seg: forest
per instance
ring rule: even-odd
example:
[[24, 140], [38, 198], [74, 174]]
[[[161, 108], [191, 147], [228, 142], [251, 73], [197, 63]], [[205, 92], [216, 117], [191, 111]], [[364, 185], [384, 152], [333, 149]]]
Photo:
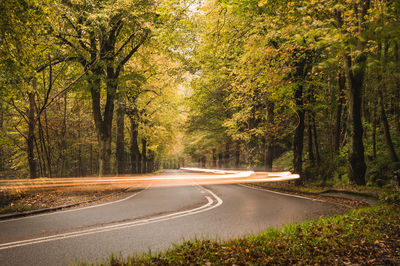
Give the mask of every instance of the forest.
[[0, 178], [28, 178], [119, 175], [145, 173], [188, 165], [211, 168], [267, 170], [289, 170], [302, 176], [296, 184], [313, 183], [327, 184], [336, 183], [382, 186], [392, 181], [393, 171], [400, 169], [399, 153], [400, 141], [400, 1], [395, 0], [138, 0], [9, 0], [0, 2]]

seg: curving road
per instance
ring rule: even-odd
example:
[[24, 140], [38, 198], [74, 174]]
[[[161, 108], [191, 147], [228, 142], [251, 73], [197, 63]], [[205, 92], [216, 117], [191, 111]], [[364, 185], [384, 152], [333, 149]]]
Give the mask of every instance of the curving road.
[[[199, 186], [194, 179], [176, 186], [156, 186], [155, 181], [148, 188], [138, 192], [131, 192], [122, 200], [100, 205], [3, 221], [0, 221], [0, 265], [68, 265], [77, 261], [101, 262], [112, 253], [124, 256], [151, 251], [160, 251], [172, 247], [172, 243], [180, 243], [185, 239], [201, 238], [226, 239], [260, 232], [271, 226], [277, 227], [290, 222], [297, 222], [321, 216], [337, 213], [340, 208], [334, 204], [255, 189], [237, 184], [205, 185]], [[185, 174], [177, 173], [184, 180]]]

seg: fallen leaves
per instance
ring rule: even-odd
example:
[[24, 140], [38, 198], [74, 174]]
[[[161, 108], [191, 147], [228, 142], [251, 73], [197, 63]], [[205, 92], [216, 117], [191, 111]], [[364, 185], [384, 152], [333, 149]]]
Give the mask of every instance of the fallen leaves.
[[79, 203], [85, 203], [89, 201], [101, 199], [102, 200], [109, 200], [120, 195], [123, 189], [108, 189], [104, 190], [100, 190], [70, 191], [72, 190], [64, 191], [50, 191], [30, 192], [16, 196], [3, 199], [0, 206], [0, 214], [12, 213], [32, 210], [62, 206]]

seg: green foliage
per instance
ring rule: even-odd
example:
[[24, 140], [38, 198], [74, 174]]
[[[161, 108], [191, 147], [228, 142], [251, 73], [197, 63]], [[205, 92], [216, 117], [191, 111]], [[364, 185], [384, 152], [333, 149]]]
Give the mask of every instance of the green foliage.
[[400, 205], [400, 193], [397, 189], [397, 191], [393, 191], [384, 193], [385, 194], [380, 195], [380, 201], [389, 204], [395, 204]]
[[[28, 166], [25, 160], [28, 127], [29, 95], [34, 94], [35, 108], [34, 134], [36, 142], [34, 156], [44, 175], [53, 167], [59, 175], [72, 175], [73, 169], [91, 160], [92, 170], [97, 167], [94, 158], [101, 152], [96, 145], [100, 127], [86, 110], [102, 109], [94, 117], [103, 119], [113, 117], [112, 111], [115, 98], [125, 97], [130, 113], [126, 119], [134, 117], [139, 126], [139, 139], [146, 139], [151, 156], [160, 159], [182, 155], [183, 151], [194, 159], [211, 158], [213, 153], [233, 158], [239, 153], [240, 167], [253, 167], [267, 164], [266, 150], [272, 151], [275, 168], [294, 169], [290, 154], [301, 111], [305, 112], [305, 133], [303, 139], [303, 171], [308, 181], [327, 183], [346, 182], [349, 165], [348, 158], [352, 152], [351, 137], [352, 116], [349, 73], [363, 73], [362, 105], [365, 151], [368, 166], [367, 179], [371, 185], [388, 183], [393, 168], [387, 147], [392, 145], [395, 152], [399, 150], [400, 108], [396, 100], [399, 96], [399, 21], [400, 7], [396, 1], [360, 1], [262, 0], [232, 1], [228, 0], [202, 1], [151, 0], [141, 1], [109, 0], [98, 1], [13, 0], [0, 2], [0, 67], [1, 129], [0, 144], [6, 148], [0, 151], [0, 158], [8, 158], [0, 170], [9, 175], [27, 175]], [[380, 102], [383, 103], [392, 144], [385, 137]], [[92, 90], [100, 93], [98, 104], [92, 104]], [[295, 94], [302, 87], [301, 95]]]

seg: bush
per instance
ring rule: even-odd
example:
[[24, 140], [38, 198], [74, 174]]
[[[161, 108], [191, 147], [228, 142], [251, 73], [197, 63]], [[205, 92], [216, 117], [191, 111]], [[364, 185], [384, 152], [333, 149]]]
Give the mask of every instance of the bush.
[[400, 168], [398, 163], [391, 162], [389, 158], [387, 157], [380, 157], [375, 160], [369, 163], [368, 166], [366, 176], [367, 176], [367, 180], [369, 185], [376, 185], [380, 187], [384, 186], [386, 184], [390, 184], [393, 176], [393, 171], [397, 170]]

